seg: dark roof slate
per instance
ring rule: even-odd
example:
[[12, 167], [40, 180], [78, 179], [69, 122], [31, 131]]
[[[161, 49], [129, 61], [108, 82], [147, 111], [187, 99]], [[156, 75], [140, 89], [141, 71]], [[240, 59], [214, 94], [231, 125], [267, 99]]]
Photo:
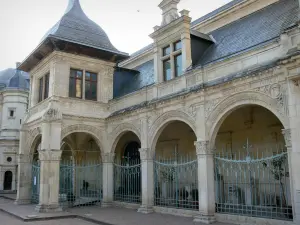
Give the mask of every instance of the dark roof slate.
[[42, 41], [49, 37], [54, 37], [58, 39], [68, 41], [79, 44], [111, 52], [118, 54], [127, 55], [127, 54], [119, 51], [113, 46], [104, 30], [98, 25], [87, 17], [85, 13], [84, 13], [78, 0], [69, 0], [69, 4], [67, 9], [62, 17], [45, 35], [42, 40]]
[[242, 52], [259, 46], [277, 38], [278, 38], [283, 31], [295, 23], [298, 19], [298, 3], [294, 0], [280, 0], [280, 1], [236, 21], [214, 31], [209, 34], [213, 36], [215, 43], [208, 49], [204, 55], [196, 64], [199, 65], [204, 65], [219, 60], [223, 59]]

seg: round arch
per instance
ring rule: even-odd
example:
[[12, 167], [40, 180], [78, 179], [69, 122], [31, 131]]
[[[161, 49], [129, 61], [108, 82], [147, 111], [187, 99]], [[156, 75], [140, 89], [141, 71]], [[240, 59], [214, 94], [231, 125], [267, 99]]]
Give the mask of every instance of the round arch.
[[67, 127], [62, 130], [61, 138], [61, 142], [69, 135], [73, 133], [86, 133], [92, 136], [96, 142], [100, 149], [101, 154], [104, 150], [105, 149], [103, 144], [104, 142], [103, 140], [101, 131], [95, 127], [88, 125], [72, 125]]
[[128, 123], [127, 123], [117, 126], [112, 132], [112, 139], [111, 144], [112, 142], [110, 149], [110, 153], [114, 153], [114, 152], [119, 141], [125, 133], [130, 132], [134, 133], [138, 138], [141, 142], [141, 137], [140, 130], [133, 125]]
[[165, 113], [156, 119], [151, 128], [149, 132], [149, 139], [151, 156], [154, 157], [155, 153], [155, 148], [157, 141], [159, 137], [163, 131], [169, 124], [173, 122], [178, 121], [182, 122], [188, 125], [193, 131], [196, 136], [196, 128], [194, 119], [193, 119], [187, 114], [181, 111], [170, 111]]
[[34, 147], [37, 143], [38, 141], [41, 137], [41, 128], [39, 127], [36, 128], [28, 132], [28, 135], [29, 137], [25, 143], [26, 143], [25, 146], [25, 151], [28, 151], [23, 153], [25, 154], [34, 155], [35, 151], [34, 153]]
[[278, 109], [277, 100], [270, 97], [264, 94], [251, 91], [248, 92], [238, 93], [227, 98], [217, 105], [212, 112], [208, 118], [206, 122], [206, 126], [208, 129], [208, 135], [210, 142], [211, 149], [214, 147], [216, 137], [219, 129], [222, 124], [229, 114], [230, 115], [234, 111], [244, 106], [249, 105], [255, 105], [260, 106], [268, 110], [277, 117], [282, 124], [285, 129], [289, 127], [288, 118], [283, 115]]

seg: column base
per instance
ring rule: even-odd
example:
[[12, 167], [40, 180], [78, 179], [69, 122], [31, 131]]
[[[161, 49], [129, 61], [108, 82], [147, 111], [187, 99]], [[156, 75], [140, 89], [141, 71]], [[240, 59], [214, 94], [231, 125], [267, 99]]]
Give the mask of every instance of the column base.
[[36, 206], [35, 211], [42, 213], [48, 213], [61, 212], [62, 210], [62, 208], [58, 205], [54, 204], [56, 205], [40, 205], [40, 204]]
[[109, 208], [113, 206], [112, 202], [101, 202], [101, 207], [104, 208]]
[[137, 212], [145, 214], [149, 214], [154, 212], [153, 207], [151, 206], [141, 206], [137, 211]]
[[195, 219], [192, 221], [206, 224], [212, 224], [216, 222], [216, 220], [215, 216], [207, 215], [200, 215], [193, 218]]
[[19, 205], [26, 205], [31, 204], [31, 200], [29, 199], [18, 199], [14, 201], [14, 204]]

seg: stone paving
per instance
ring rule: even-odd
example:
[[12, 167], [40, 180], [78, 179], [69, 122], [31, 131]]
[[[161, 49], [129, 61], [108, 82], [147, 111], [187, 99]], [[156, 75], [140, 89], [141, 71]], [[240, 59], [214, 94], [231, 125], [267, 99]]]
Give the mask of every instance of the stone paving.
[[[187, 217], [181, 217], [170, 215], [156, 213], [146, 214], [137, 213], [136, 210], [130, 209], [111, 207], [113, 208], [102, 208], [98, 206], [75, 208], [69, 209], [66, 211], [58, 213], [38, 213], [34, 211], [35, 205], [15, 205], [13, 200], [10, 199], [0, 198], [0, 225], [15, 225], [24, 224], [25, 220], [27, 225], [53, 225], [51, 224], [60, 225], [66, 225], [70, 224], [75, 225], [80, 224], [84, 225], [97, 224], [108, 225], [106, 224], [115, 225], [186, 225], [200, 225], [200, 223], [194, 223], [193, 218]], [[225, 223], [215, 223], [215, 225], [225, 225]], [[45, 220], [47, 221], [40, 221]]]

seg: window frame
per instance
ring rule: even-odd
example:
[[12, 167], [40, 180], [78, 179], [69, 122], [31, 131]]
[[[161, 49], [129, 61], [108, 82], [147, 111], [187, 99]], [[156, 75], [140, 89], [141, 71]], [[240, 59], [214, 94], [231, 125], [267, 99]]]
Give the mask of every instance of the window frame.
[[[85, 71], [84, 74], [85, 74], [84, 78], [85, 92], [85, 100], [97, 101], [97, 96], [98, 92], [97, 91], [98, 77], [97, 73], [92, 72], [88, 71]], [[91, 97], [92, 95], [92, 84], [95, 84], [96, 86], [96, 92], [94, 98], [91, 98], [87, 97], [86, 92], [87, 94], [86, 85], [88, 82], [90, 85], [90, 87], [89, 92]], [[90, 77], [87, 81], [87, 77], [86, 74], [89, 73], [90, 75]], [[92, 75], [95, 75], [95, 80], [92, 79]]]
[[[83, 70], [71, 68], [70, 70], [69, 81], [69, 97], [72, 98], [82, 99], [83, 97], [83, 82], [84, 72]], [[81, 96], [79, 97], [76, 96], [76, 90], [77, 80], [78, 80], [82, 81], [80, 82], [81, 90], [80, 89]], [[74, 96], [71, 96], [70, 90], [70, 86], [71, 80], [72, 78], [74, 82], [73, 86], [74, 84]], [[79, 78], [77, 77], [77, 73], [78, 71], [82, 72], [82, 74], [81, 78]], [[73, 77], [71, 77], [72, 71], [76, 71], [76, 75]]]
[[39, 78], [38, 79], [39, 83], [38, 94], [38, 103], [42, 102], [43, 101], [48, 98], [49, 98], [49, 90], [50, 86], [49, 88], [50, 82], [50, 73], [46, 73], [45, 75]]

